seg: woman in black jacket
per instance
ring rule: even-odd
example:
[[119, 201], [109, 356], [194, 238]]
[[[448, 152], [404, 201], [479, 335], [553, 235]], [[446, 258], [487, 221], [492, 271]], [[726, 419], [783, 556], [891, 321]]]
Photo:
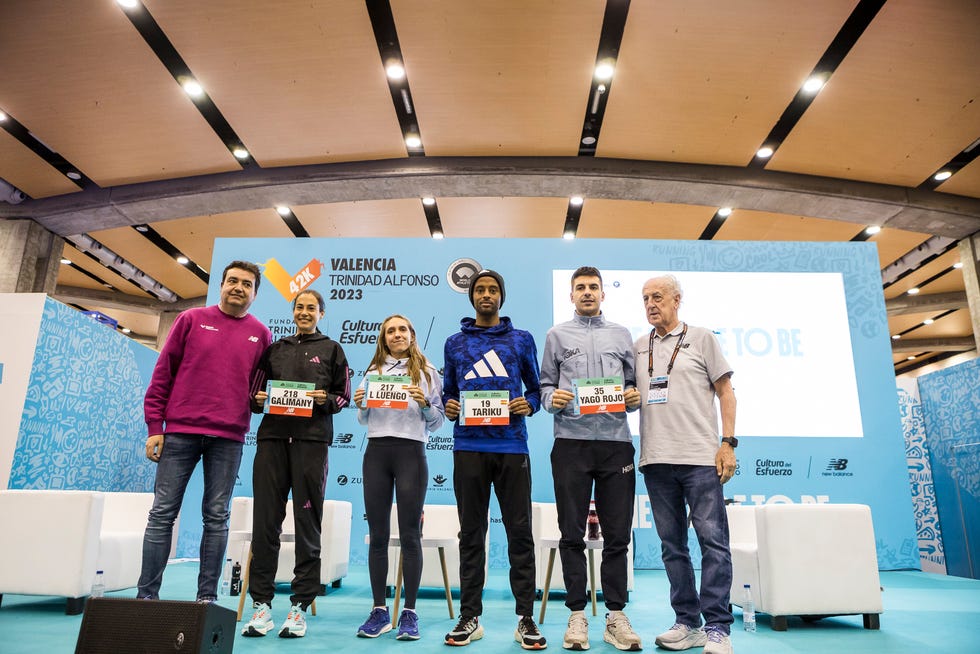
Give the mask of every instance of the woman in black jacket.
[[257, 448], [253, 466], [253, 523], [252, 558], [249, 570], [249, 592], [253, 601], [254, 614], [241, 633], [245, 636], [263, 636], [274, 628], [271, 612], [280, 543], [279, 538], [288, 496], [292, 490], [295, 531], [295, 574], [292, 584], [291, 608], [279, 633], [280, 638], [301, 637], [306, 633], [305, 612], [321, 588], [320, 568], [321, 527], [329, 448], [333, 434], [332, 416], [350, 403], [349, 371], [343, 348], [316, 329], [324, 313], [324, 300], [320, 293], [306, 289], [293, 300], [293, 319], [298, 332], [271, 344], [261, 358], [252, 388], [265, 388], [254, 395], [253, 412], [265, 412], [257, 434]]

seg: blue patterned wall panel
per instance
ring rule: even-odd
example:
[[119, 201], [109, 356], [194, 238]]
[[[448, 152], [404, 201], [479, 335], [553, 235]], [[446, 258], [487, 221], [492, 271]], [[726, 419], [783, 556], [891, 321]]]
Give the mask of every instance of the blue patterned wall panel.
[[145, 457], [146, 430], [142, 409], [142, 399], [156, 359], [156, 353], [107, 327], [48, 297], [45, 302], [36, 351], [12, 464], [9, 488], [72, 489], [110, 491], [150, 491], [153, 486], [154, 466]]

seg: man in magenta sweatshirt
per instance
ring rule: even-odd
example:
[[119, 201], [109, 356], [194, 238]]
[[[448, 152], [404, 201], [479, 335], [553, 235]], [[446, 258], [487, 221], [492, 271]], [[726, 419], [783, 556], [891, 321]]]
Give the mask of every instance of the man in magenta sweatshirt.
[[215, 601], [227, 542], [229, 508], [242, 454], [244, 436], [250, 424], [250, 382], [260, 356], [271, 343], [271, 332], [256, 318], [247, 314], [260, 284], [260, 269], [252, 262], [232, 261], [223, 272], [218, 305], [187, 310], [176, 318], [157, 362], [143, 403], [148, 430], [146, 456], [158, 464], [154, 489], [155, 496], [144, 536], [142, 570], [138, 585], [138, 598], [157, 600], [171, 545], [173, 525], [179, 511], [187, 484], [199, 460], [203, 462], [204, 488], [202, 507], [203, 521], [197, 601]]

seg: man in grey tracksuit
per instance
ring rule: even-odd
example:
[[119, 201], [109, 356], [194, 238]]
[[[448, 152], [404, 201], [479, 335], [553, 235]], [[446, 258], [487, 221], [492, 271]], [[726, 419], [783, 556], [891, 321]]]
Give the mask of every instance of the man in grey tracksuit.
[[[604, 296], [600, 272], [595, 267], [581, 267], [572, 274], [570, 298], [575, 307], [574, 319], [554, 326], [547, 335], [541, 368], [541, 405], [554, 415], [554, 443], [551, 458], [559, 526], [561, 535], [559, 547], [567, 596], [566, 605], [572, 612], [562, 645], [567, 649], [588, 650], [588, 623], [584, 613], [586, 602], [586, 564], [584, 536], [594, 484], [596, 508], [604, 542], [601, 567], [601, 584], [608, 612], [604, 640], [623, 650], [640, 650], [641, 643], [623, 612], [627, 599], [628, 548], [631, 540], [635, 489], [634, 448], [625, 412], [637, 409], [642, 401], [635, 382], [635, 363], [631, 333], [624, 327], [606, 320], [599, 309]], [[588, 393], [589, 389], [603, 388], [604, 393]]]

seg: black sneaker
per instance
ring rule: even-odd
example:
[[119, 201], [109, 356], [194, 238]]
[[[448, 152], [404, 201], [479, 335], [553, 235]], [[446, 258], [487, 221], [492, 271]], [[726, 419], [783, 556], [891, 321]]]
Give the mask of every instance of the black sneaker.
[[531, 616], [522, 616], [519, 620], [515, 633], [515, 640], [520, 643], [522, 648], [529, 650], [536, 650], [545, 649], [547, 645], [545, 637], [541, 634]]
[[484, 634], [484, 630], [480, 624], [477, 616], [470, 616], [462, 615], [454, 629], [445, 635], [445, 644], [452, 646], [463, 646], [468, 645], [472, 641], [481, 639]]

